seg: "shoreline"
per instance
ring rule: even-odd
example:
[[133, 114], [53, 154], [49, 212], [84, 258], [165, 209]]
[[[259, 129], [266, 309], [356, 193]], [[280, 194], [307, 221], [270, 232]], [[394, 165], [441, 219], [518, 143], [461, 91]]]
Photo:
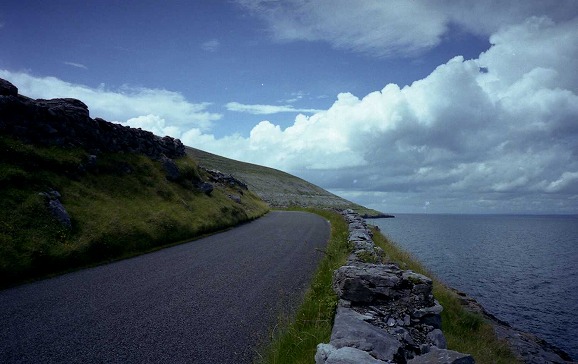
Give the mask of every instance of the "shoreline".
[[[563, 363], [567, 364], [578, 363], [577, 359], [573, 357], [562, 349], [532, 333], [516, 328], [506, 321], [500, 319], [489, 312], [474, 298], [464, 292], [454, 288], [437, 278], [438, 282], [457, 296], [461, 305], [465, 310], [475, 314], [481, 315], [483, 319], [491, 325], [497, 338], [506, 342], [513, 354], [522, 362], [528, 364]], [[387, 239], [380, 227], [372, 224], [383, 237]]]
[[482, 315], [485, 320], [491, 324], [498, 339], [505, 340], [512, 351], [519, 359], [525, 363], [531, 364], [546, 363], [576, 363], [572, 357], [563, 350], [536, 335], [514, 327], [509, 323], [498, 318], [489, 312], [477, 301], [463, 292], [446, 285], [446, 287], [453, 291], [459, 298], [463, 308], [470, 312]]

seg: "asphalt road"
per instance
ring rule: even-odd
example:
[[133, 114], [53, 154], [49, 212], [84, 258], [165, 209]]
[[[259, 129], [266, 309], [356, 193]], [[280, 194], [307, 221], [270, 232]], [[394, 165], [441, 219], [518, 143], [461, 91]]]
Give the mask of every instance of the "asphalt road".
[[24, 285], [0, 292], [0, 363], [251, 363], [259, 346], [266, 342], [281, 312], [289, 312], [296, 308], [322, 254], [315, 248], [324, 248], [329, 238], [329, 223], [319, 216], [301, 212], [271, 212], [263, 218], [228, 231], [195, 241], [141, 256]]

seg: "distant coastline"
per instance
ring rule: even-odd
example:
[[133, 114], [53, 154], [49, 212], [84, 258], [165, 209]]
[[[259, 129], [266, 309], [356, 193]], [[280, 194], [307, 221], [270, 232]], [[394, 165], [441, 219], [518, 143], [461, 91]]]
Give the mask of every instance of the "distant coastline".
[[376, 214], [367, 214], [367, 213], [360, 216], [364, 218], [365, 219], [376, 219], [391, 218], [395, 218], [395, 216], [390, 214], [379, 213], [375, 215]]

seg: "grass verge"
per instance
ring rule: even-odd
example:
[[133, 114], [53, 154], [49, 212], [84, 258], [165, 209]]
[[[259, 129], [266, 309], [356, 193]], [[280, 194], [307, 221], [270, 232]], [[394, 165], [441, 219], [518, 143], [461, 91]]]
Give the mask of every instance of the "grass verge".
[[[341, 215], [333, 211], [314, 209], [299, 209], [320, 215], [331, 222], [331, 236], [326, 252], [316, 272], [302, 304], [293, 318], [282, 318], [280, 325], [272, 336], [272, 342], [261, 355], [258, 364], [274, 364], [309, 363], [313, 362], [317, 344], [329, 342], [337, 303], [337, 297], [332, 288], [333, 271], [344, 264], [350, 252], [348, 240], [348, 227]], [[437, 279], [422, 265], [409, 254], [381, 234], [378, 230], [374, 230], [374, 242], [386, 252], [388, 260], [398, 263], [404, 269], [409, 269], [433, 278], [434, 284], [434, 295], [444, 308], [442, 314], [443, 330], [447, 340], [449, 349], [471, 354], [478, 363], [508, 364], [519, 363], [505, 342], [497, 339], [491, 326], [479, 315], [468, 312], [462, 307], [456, 294]]]
[[305, 295], [304, 300], [294, 317], [290, 319], [285, 318], [281, 320], [280, 328], [274, 333], [271, 344], [261, 355], [259, 363], [277, 363], [281, 364], [298, 363], [312, 363], [315, 354], [317, 344], [329, 341], [333, 324], [333, 320], [337, 303], [337, 297], [332, 289], [332, 281], [333, 271], [344, 264], [349, 253], [348, 234], [348, 226], [340, 214], [328, 210], [312, 209], [297, 209], [303, 211], [315, 213], [331, 222], [331, 235], [324, 255], [318, 267], [311, 284]]

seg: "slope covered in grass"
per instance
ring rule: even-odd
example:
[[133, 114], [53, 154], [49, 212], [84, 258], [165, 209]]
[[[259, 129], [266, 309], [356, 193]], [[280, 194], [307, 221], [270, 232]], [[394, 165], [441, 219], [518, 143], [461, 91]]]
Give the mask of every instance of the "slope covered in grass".
[[316, 208], [352, 209], [361, 214], [373, 217], [383, 215], [379, 212], [364, 207], [342, 198], [298, 177], [275, 169], [249, 163], [241, 162], [196, 149], [187, 147], [186, 153], [196, 159], [200, 164], [207, 168], [220, 170], [225, 173], [231, 174], [244, 181], [249, 188], [274, 207], [285, 207], [294, 206]]
[[[250, 191], [227, 185], [216, 184], [210, 195], [199, 190], [196, 185], [209, 178], [191, 157], [186, 156], [175, 160], [180, 176], [176, 181], [168, 181], [163, 163], [140, 154], [132, 153], [103, 153], [94, 158], [81, 148], [42, 147], [24, 143], [7, 136], [0, 136], [0, 287], [32, 278], [140, 253], [229, 227], [262, 215], [269, 209], [264, 202]], [[56, 190], [60, 195], [59, 199], [71, 218], [71, 228], [61, 225], [48, 208], [46, 194]]]

